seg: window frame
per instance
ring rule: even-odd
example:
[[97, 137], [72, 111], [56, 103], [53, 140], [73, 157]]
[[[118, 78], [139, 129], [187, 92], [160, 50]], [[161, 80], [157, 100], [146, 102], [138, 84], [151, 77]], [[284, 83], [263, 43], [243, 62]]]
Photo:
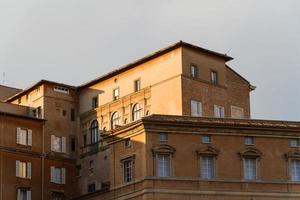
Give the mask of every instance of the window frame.
[[[255, 140], [253, 136], [245, 136], [244, 139], [244, 144], [248, 146], [253, 146], [255, 144]], [[250, 144], [249, 142], [250, 139]]]
[[139, 79], [135, 79], [134, 82], [134, 92], [137, 92], [141, 90], [141, 78], [137, 78]]
[[[289, 147], [296, 148], [300, 147], [300, 139], [298, 138], [290, 138], [289, 141]], [[293, 141], [295, 141], [295, 145], [294, 146]]]
[[[215, 159], [216, 161], [215, 155], [201, 155], [200, 158], [200, 176], [202, 179], [211, 180], [215, 179], [215, 170], [216, 172], [215, 165]], [[204, 158], [208, 158], [211, 159], [212, 163], [211, 164], [211, 176], [208, 176], [208, 175], [207, 170], [206, 173], [207, 175], [205, 176], [204, 177], [203, 168]]]
[[98, 95], [93, 97], [92, 98], [92, 109], [95, 109], [99, 107], [99, 96]]
[[[210, 135], [203, 135], [202, 134], [201, 139], [202, 144], [212, 144], [212, 136]], [[208, 138], [208, 141], [205, 140], [205, 138]]]
[[[120, 88], [118, 87], [114, 89], [113, 90], [113, 101], [118, 100], [120, 97]], [[115, 93], [116, 95], [116, 91], [118, 91], [118, 95], [116, 97]]]
[[99, 142], [99, 124], [97, 120], [96, 119], [92, 121], [90, 127], [90, 138], [91, 140], [90, 139], [91, 144], [95, 144]]
[[[168, 133], [159, 133], [158, 138], [159, 138], [159, 142], [163, 143], [168, 142], [169, 138], [169, 137]], [[165, 139], [162, 137], [165, 136]]]
[[[192, 117], [202, 117], [203, 115], [202, 102], [194, 99], [191, 99], [190, 102], [190, 113]], [[197, 108], [195, 109], [197, 110], [196, 115], [193, 108], [193, 106], [195, 106], [196, 105]]]
[[217, 118], [225, 118], [225, 107], [224, 106], [216, 105], [215, 103], [214, 108], [214, 117]]
[[[199, 69], [197, 65], [193, 63], [191, 63], [190, 66], [190, 75], [192, 79], [198, 79], [199, 73]], [[193, 70], [194, 69], [196, 70]]]
[[136, 121], [142, 118], [142, 112], [143, 108], [141, 107], [140, 103], [135, 103], [132, 108], [132, 121]]
[[215, 85], [217, 85], [219, 81], [218, 78], [218, 72], [215, 70], [211, 70], [210, 77], [211, 83]]
[[115, 126], [120, 126], [121, 124], [121, 116], [118, 111], [113, 112], [111, 115], [111, 119], [110, 117], [111, 121], [111, 129], [115, 129], [117, 127]]

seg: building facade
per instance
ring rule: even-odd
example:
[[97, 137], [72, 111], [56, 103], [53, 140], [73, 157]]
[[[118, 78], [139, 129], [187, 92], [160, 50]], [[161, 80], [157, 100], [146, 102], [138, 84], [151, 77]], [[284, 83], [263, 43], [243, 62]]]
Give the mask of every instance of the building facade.
[[[0, 110], [2, 118], [1, 142], [1, 163], [8, 164], [10, 159], [10, 172], [1, 167], [0, 200], [7, 199], [5, 195], [14, 194], [14, 199], [106, 199], [267, 199], [296, 199], [300, 197], [297, 192], [300, 173], [300, 161], [298, 162], [299, 131], [299, 122], [289, 122], [250, 120], [250, 92], [256, 88], [226, 64], [231, 57], [181, 41], [77, 87], [51, 81], [43, 80], [22, 91], [10, 91], [9, 96], [6, 87], [0, 93], [5, 102], [0, 102]], [[28, 145], [19, 145], [20, 140]], [[20, 132], [26, 136], [20, 138]], [[15, 173], [10, 173], [15, 168]]]

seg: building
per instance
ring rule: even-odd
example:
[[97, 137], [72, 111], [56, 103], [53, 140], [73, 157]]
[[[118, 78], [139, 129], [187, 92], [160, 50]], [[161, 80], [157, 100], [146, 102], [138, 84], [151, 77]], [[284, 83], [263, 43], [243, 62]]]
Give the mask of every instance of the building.
[[[0, 92], [5, 102], [0, 104], [3, 128], [0, 134], [10, 142], [1, 142], [1, 163], [8, 164], [7, 159], [11, 161], [9, 166], [17, 171], [12, 174], [3, 167], [0, 171], [0, 199], [6, 199], [4, 188], [9, 187], [16, 199], [100, 199], [252, 199], [298, 199], [300, 195], [297, 191], [300, 183], [300, 162], [298, 149], [300, 128], [299, 122], [291, 122], [252, 120], [250, 114], [250, 92], [256, 88], [226, 64], [231, 57], [181, 41], [77, 87], [45, 80], [42, 80], [25, 90], [12, 92], [8, 96], [6, 91]], [[26, 141], [32, 141], [31, 145], [18, 145], [20, 128], [26, 128]], [[19, 172], [26, 174], [29, 168], [31, 177], [18, 177]], [[37, 163], [30, 159], [34, 153]], [[10, 131], [9, 138], [6, 129]], [[2, 175], [9, 174], [10, 178]], [[10, 149], [8, 156], [6, 149]]]

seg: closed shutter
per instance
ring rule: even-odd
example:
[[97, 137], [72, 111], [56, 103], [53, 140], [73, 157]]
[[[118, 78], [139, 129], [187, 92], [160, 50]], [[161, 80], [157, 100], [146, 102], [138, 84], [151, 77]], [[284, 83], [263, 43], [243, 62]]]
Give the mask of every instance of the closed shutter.
[[61, 179], [62, 177], [61, 182], [63, 184], [67, 183], [66, 182], [66, 169], [64, 168], [61, 169], [62, 175]]
[[31, 179], [32, 170], [31, 167], [32, 167], [31, 162], [27, 162], [27, 178]]
[[51, 166], [50, 171], [50, 182], [55, 183], [55, 167], [53, 166]]
[[202, 103], [201, 102], [197, 102], [197, 110], [198, 116], [202, 116]]
[[27, 199], [25, 200], [31, 200], [31, 190], [27, 190], [26, 195]]
[[51, 151], [55, 151], [54, 143], [55, 139], [55, 136], [53, 135], [51, 135]]
[[221, 117], [225, 117], [225, 112], [224, 107], [221, 107]]
[[16, 160], [16, 177], [19, 177], [20, 175], [20, 161]]
[[62, 147], [62, 152], [65, 153], [66, 153], [66, 137], [62, 137], [62, 145], [61, 143]]
[[28, 145], [32, 146], [32, 130], [28, 129]]
[[19, 144], [21, 143], [21, 135], [20, 137], [21, 132], [21, 128], [18, 127], [17, 129], [16, 136], [16, 143]]
[[219, 110], [217, 105], [214, 105], [214, 115], [215, 117], [219, 117]]

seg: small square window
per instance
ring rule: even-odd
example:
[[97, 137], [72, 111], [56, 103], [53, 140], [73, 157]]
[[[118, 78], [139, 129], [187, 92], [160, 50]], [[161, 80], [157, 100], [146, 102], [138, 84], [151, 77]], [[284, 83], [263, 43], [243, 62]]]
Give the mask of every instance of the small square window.
[[191, 67], [191, 77], [195, 79], [198, 78], [198, 67], [196, 65], [192, 64]]
[[96, 96], [92, 98], [92, 107], [93, 109], [98, 108], [98, 96]]
[[134, 91], [136, 92], [140, 90], [141, 88], [141, 81], [142, 80], [138, 79], [134, 81]]
[[168, 140], [168, 134], [166, 133], [160, 133], [159, 136], [159, 141], [162, 142], [167, 142]]
[[202, 143], [206, 144], [210, 144], [211, 142], [211, 136], [207, 135], [203, 135], [205, 136], [202, 136]]
[[246, 136], [245, 139], [244, 143], [245, 141], [245, 145], [254, 145], [254, 137], [250, 136]]
[[299, 147], [300, 146], [299, 143], [299, 139], [295, 138], [294, 139], [290, 139], [290, 147]]
[[216, 71], [211, 71], [211, 82], [214, 84], [218, 84], [218, 75]]
[[67, 115], [67, 111], [65, 110], [64, 111], [63, 109], [62, 114], [64, 117]]
[[119, 92], [119, 88], [117, 88], [113, 90], [113, 100], [115, 100], [119, 99], [119, 94], [120, 96]]
[[125, 141], [125, 148], [128, 148], [132, 146], [132, 142], [130, 138], [126, 138], [128, 139], [125, 139], [124, 143]]

